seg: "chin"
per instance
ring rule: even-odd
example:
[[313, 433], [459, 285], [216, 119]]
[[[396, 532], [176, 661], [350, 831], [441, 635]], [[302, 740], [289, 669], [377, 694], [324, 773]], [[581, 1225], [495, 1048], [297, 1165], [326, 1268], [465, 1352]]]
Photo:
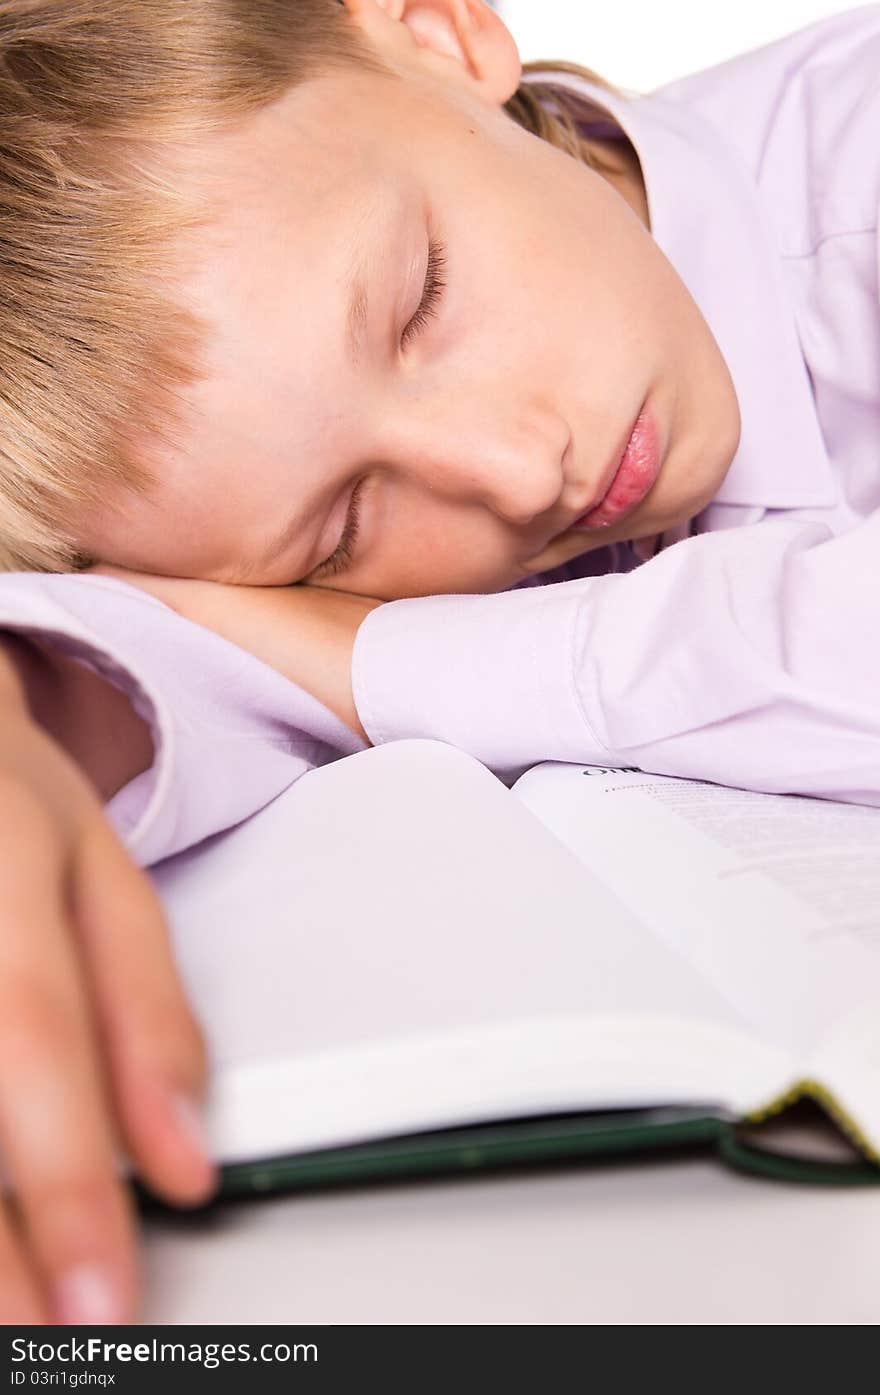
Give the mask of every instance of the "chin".
[[631, 519], [632, 530], [629, 536], [633, 539], [674, 528], [692, 519], [710, 504], [727, 473], [729, 461], [720, 472], [703, 481], [701, 489], [690, 488], [685, 494], [679, 493], [677, 499], [667, 502], [658, 498], [645, 516]]

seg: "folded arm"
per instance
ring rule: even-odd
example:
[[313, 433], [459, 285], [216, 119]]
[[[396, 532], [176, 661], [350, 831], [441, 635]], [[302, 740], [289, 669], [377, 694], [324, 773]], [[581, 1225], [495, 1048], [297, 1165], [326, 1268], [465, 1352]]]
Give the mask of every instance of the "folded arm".
[[213, 628], [314, 695], [371, 744], [407, 737], [435, 738], [465, 749], [506, 780], [544, 759], [634, 765], [647, 770], [770, 792], [793, 792], [880, 806], [880, 513], [836, 538], [824, 524], [784, 518], [688, 538], [632, 571], [483, 595], [440, 595], [382, 602], [317, 587], [247, 588], [141, 577], [140, 582], [199, 623]]
[[646, 770], [770, 792], [795, 792], [880, 806], [880, 512], [838, 538], [822, 523], [777, 519], [686, 539], [631, 572], [481, 596], [441, 596], [391, 601], [366, 618], [355, 639], [352, 692], [361, 721], [373, 744], [405, 736], [430, 736], [464, 748], [504, 778], [547, 759], [639, 766]]
[[363, 618], [384, 603], [377, 599], [310, 585], [283, 587], [248, 587], [151, 575], [102, 565], [92, 569], [92, 574], [115, 578], [150, 593], [184, 618], [207, 628], [256, 657], [313, 696], [338, 717], [352, 732], [369, 744], [354, 703], [351, 685], [351, 660], [355, 637]]

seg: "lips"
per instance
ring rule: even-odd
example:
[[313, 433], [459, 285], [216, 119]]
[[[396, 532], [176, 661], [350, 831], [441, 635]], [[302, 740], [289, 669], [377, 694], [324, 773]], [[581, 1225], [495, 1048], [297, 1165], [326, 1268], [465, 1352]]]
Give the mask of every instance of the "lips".
[[624, 518], [636, 508], [652, 487], [660, 471], [661, 457], [659, 430], [651, 407], [646, 399], [616, 465], [612, 466], [613, 474], [603, 495], [591, 509], [569, 527], [579, 529], [593, 529], [605, 527]]

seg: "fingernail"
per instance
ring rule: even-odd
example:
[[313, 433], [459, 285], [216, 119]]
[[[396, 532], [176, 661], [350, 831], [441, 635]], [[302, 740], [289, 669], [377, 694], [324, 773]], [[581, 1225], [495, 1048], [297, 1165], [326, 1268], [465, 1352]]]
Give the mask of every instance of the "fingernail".
[[181, 1133], [198, 1153], [208, 1162], [212, 1162], [209, 1142], [201, 1107], [190, 1096], [183, 1094], [174, 1094], [171, 1099], [171, 1108]]
[[121, 1306], [115, 1291], [115, 1287], [108, 1274], [99, 1265], [83, 1264], [73, 1268], [57, 1282], [54, 1290], [56, 1319], [62, 1325], [90, 1325], [115, 1323], [121, 1319]]

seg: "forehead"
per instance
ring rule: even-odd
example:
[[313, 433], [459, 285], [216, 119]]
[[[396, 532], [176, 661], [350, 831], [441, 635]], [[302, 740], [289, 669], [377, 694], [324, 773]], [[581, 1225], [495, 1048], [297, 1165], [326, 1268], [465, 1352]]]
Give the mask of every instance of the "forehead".
[[258, 195], [279, 176], [279, 158], [291, 178], [301, 181], [312, 196], [319, 197], [367, 159], [374, 166], [393, 162], [401, 116], [424, 104], [424, 94], [415, 82], [351, 71], [320, 76], [298, 84], [264, 105], [199, 137], [172, 157], [177, 178], [189, 186], [219, 218], [233, 211], [233, 206], [243, 195]]
[[[368, 229], [387, 223], [389, 210], [399, 201], [399, 187], [376, 142], [365, 133], [355, 144], [338, 132], [328, 132], [325, 106], [287, 99], [252, 115], [242, 127], [213, 137], [192, 181], [204, 221], [181, 238], [176, 249], [173, 293], [178, 303], [196, 314], [205, 331], [200, 360], [205, 376], [185, 392], [188, 409], [186, 434], [176, 433], [174, 454], [202, 456], [206, 446], [216, 458], [218, 437], [237, 450], [241, 431], [251, 444], [252, 412], [269, 399], [286, 407], [283, 420], [306, 424], [316, 416], [315, 384], [333, 381], [339, 370], [343, 300], [347, 273]], [[260, 438], [268, 446], [278, 422], [261, 421]]]

